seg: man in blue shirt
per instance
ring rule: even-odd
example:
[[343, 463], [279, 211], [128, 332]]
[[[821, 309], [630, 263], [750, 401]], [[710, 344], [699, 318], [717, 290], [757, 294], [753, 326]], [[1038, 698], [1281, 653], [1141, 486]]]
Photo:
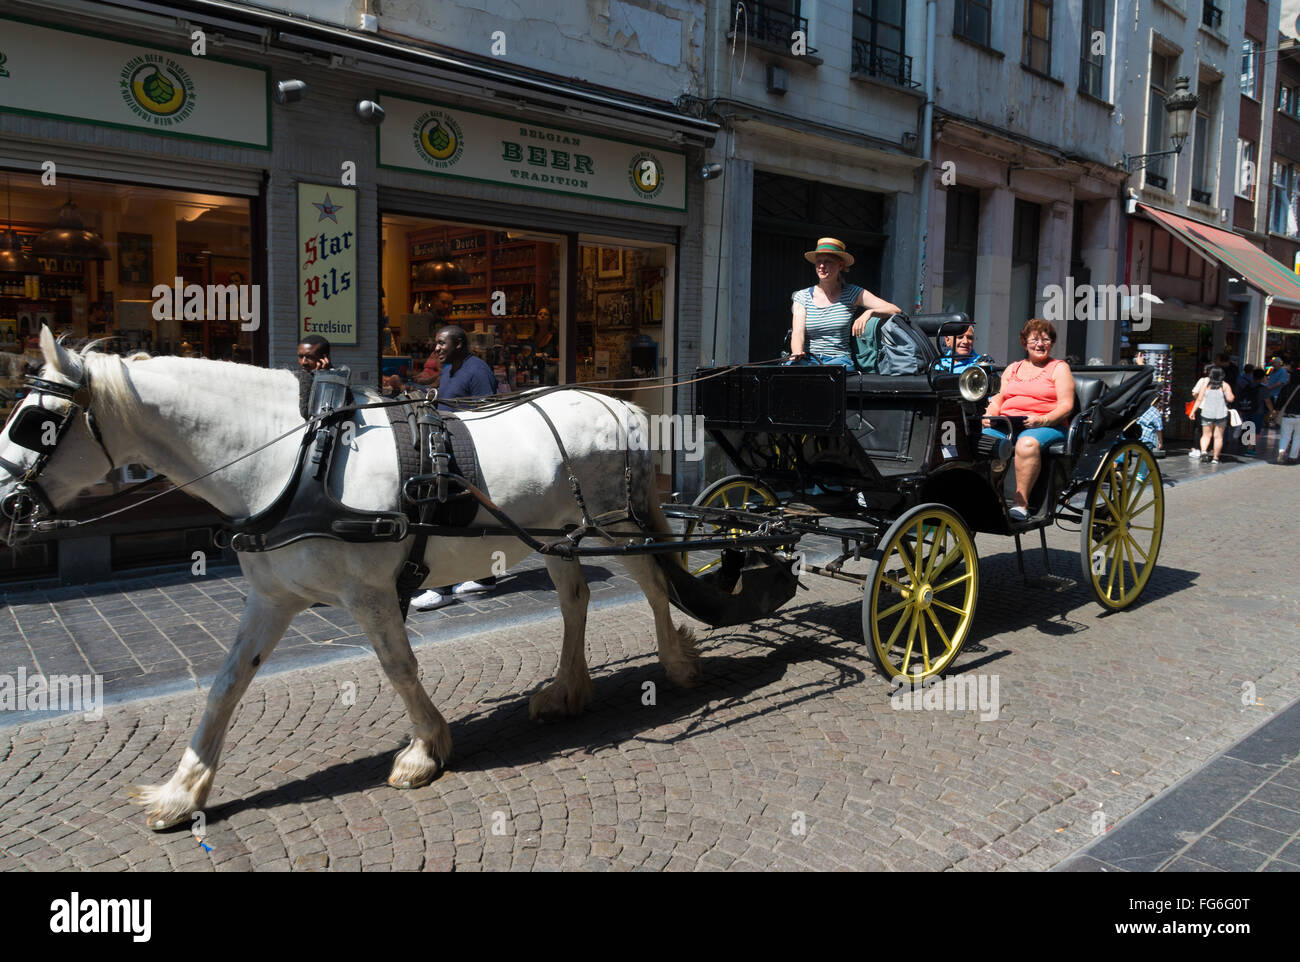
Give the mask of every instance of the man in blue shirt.
[[[445, 411], [456, 410], [454, 406], [440, 403], [454, 398], [491, 396], [497, 394], [497, 380], [491, 368], [481, 358], [469, 353], [467, 333], [459, 326], [445, 326], [438, 331], [435, 340], [434, 351], [440, 361], [441, 371], [438, 387], [439, 409]], [[463, 582], [454, 586], [443, 586], [425, 591], [412, 599], [411, 606], [420, 611], [433, 610], [452, 603], [457, 595], [489, 591], [497, 584], [494, 576], [475, 581]]]
[[[445, 326], [437, 332], [434, 349], [441, 366], [441, 374], [438, 386], [438, 397], [440, 401], [464, 397], [481, 397], [494, 395], [497, 391], [497, 380], [491, 368], [481, 359], [469, 353], [467, 333], [459, 326]], [[440, 404], [440, 410], [455, 410], [452, 406]]]

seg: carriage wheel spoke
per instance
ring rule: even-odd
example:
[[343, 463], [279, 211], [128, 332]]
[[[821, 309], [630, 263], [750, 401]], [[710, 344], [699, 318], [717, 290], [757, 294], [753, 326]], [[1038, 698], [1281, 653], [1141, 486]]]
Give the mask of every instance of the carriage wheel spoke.
[[903, 608], [911, 604], [911, 599], [905, 599], [882, 611], [878, 612], [876, 616], [878, 620], [886, 618]]
[[[892, 650], [903, 628], [908, 622], [908, 616], [903, 616], [898, 618], [893, 630], [888, 640], [883, 647], [885, 651]], [[878, 616], [877, 625], [883, 618]]]
[[943, 628], [933, 611], [927, 609], [925, 613], [932, 623], [944, 643], [945, 648], [945, 652], [951, 650], [953, 646], [951, 640]]
[[941, 545], [944, 549], [943, 553], [939, 555], [940, 560], [948, 554], [946, 547], [948, 528], [946, 522], [941, 522], [935, 529], [932, 542], [927, 556], [925, 570], [923, 577], [928, 580], [932, 580], [936, 558], [936, 552], [940, 551]]
[[967, 613], [962, 609], [934, 598], [931, 603], [933, 606], [942, 608], [960, 616], [965, 617]]
[[918, 609], [916, 616], [920, 637], [920, 647], [924, 672], [927, 676], [931, 670], [931, 664], [929, 654], [929, 643], [928, 634], [925, 625], [925, 619], [921, 617], [921, 613]]
[[967, 572], [940, 585], [934, 585], [931, 590], [936, 594], [962, 583], [969, 581], [972, 577], [972, 572], [968, 571]]
[[881, 580], [882, 584], [888, 584], [901, 594], [907, 594], [911, 586], [902, 584], [902, 583], [887, 575], [882, 575]]
[[[907, 673], [907, 668], [910, 663], [912, 651], [914, 646], [916, 635], [916, 612], [913, 607], [907, 619], [908, 627], [908, 638], [906, 647], [901, 662], [901, 668], [903, 673]], [[904, 620], [900, 619], [900, 626]]]
[[954, 549], [946, 552], [942, 559], [940, 564], [930, 573], [929, 578], [932, 581], [936, 579], [954, 562], [962, 559], [965, 556], [954, 545]]
[[1113, 589], [1116, 575], [1117, 565], [1115, 564], [1116, 556], [1116, 546], [1113, 541], [1109, 547], [1106, 558], [1110, 571], [1105, 595], [1109, 598], [1113, 598]]

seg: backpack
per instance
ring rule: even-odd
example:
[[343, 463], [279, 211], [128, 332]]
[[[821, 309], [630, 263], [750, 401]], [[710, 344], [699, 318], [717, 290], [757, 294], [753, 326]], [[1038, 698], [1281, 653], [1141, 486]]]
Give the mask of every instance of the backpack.
[[908, 375], [924, 372], [930, 358], [929, 342], [909, 324], [894, 317], [884, 318], [871, 317], [863, 336], [854, 338], [854, 359], [859, 372], [886, 375]]

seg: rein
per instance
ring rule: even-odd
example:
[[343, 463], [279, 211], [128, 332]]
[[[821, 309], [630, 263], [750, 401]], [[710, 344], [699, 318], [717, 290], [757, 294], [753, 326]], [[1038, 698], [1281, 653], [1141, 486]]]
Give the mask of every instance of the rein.
[[[110, 471], [117, 467], [90, 412], [90, 386], [88, 382], [73, 386], [29, 375], [26, 381], [41, 395], [47, 394], [67, 400], [71, 405], [58, 424], [55, 443], [40, 452], [37, 459], [21, 480], [14, 495], [0, 506], [0, 511], [10, 518], [11, 535], [39, 533], [94, 524], [142, 506], [176, 491], [183, 490], [296, 434], [312, 429], [324, 420], [357, 411], [392, 407], [411, 404], [414, 399], [408, 396], [387, 400], [348, 405], [322, 411], [310, 417], [301, 424], [207, 472], [182, 483], [173, 482], [162, 490], [142, 500], [84, 519], [57, 518], [55, 510], [36, 482], [78, 411], [85, 416], [90, 433], [108, 459]], [[481, 414], [483, 418], [495, 416], [534, 402], [541, 396], [559, 391], [588, 390], [595, 386], [608, 385], [604, 391], [643, 391], [648, 383], [658, 383], [665, 387], [680, 387], [722, 376], [744, 365], [736, 364], [700, 376], [679, 380], [673, 375], [654, 377], [621, 379], [550, 386], [511, 396], [491, 395], [440, 400], [435, 390], [422, 401]], [[150, 478], [117, 492], [109, 500], [117, 500], [157, 481]], [[43, 520], [20, 520], [22, 501], [31, 501], [35, 506], [29, 517], [35, 519], [47, 515]], [[778, 363], [783, 359], [775, 358], [758, 364]], [[471, 490], [477, 498], [482, 492]]]

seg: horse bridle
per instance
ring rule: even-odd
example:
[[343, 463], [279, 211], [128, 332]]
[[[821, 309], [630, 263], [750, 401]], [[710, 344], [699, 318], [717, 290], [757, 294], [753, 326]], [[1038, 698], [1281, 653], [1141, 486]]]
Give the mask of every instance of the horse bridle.
[[[56, 518], [57, 512], [38, 480], [66, 433], [79, 415], [84, 418], [88, 431], [105, 456], [111, 472], [117, 466], [105, 445], [100, 430], [90, 409], [91, 394], [88, 376], [84, 372], [82, 383], [72, 384], [29, 375], [23, 380], [36, 396], [36, 403], [17, 409], [5, 427], [10, 440], [19, 446], [37, 452], [37, 457], [19, 479], [19, 483], [0, 503], [0, 514], [11, 522], [11, 534], [29, 533], [40, 529]], [[62, 414], [45, 406], [41, 402], [47, 396], [66, 402]], [[47, 439], [52, 421], [54, 426], [53, 438]], [[6, 463], [5, 468], [17, 467]]]

